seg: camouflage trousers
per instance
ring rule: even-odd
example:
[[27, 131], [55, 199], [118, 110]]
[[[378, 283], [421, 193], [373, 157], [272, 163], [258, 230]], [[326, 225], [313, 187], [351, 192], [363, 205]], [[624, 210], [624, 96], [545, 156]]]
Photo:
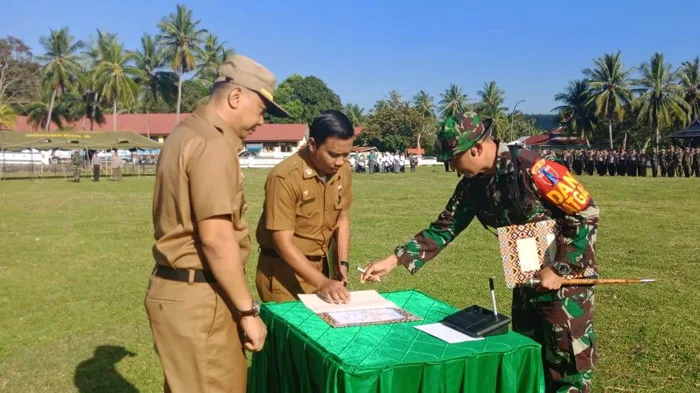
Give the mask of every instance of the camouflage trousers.
[[542, 345], [542, 354], [547, 393], [590, 393], [593, 369], [599, 360], [595, 345], [596, 339], [593, 326], [594, 287], [576, 286], [565, 286], [558, 291], [538, 292], [528, 287], [518, 287], [514, 288], [512, 314], [513, 330], [531, 338]]
[[79, 166], [74, 166], [73, 169], [73, 180], [74, 182], [78, 182], [80, 181], [81, 171], [81, 167]]

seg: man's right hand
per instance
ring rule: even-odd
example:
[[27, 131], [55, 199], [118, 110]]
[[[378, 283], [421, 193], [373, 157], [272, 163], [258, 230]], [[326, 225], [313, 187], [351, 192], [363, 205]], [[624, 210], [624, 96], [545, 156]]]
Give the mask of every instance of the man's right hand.
[[367, 281], [378, 281], [379, 278], [391, 272], [398, 264], [398, 260], [396, 256], [392, 254], [388, 257], [378, 262], [370, 263], [361, 277], [361, 283], [365, 283]]
[[267, 328], [259, 316], [245, 316], [240, 319], [240, 325], [245, 335], [245, 348], [250, 351], [257, 352], [261, 351], [264, 345], [267, 333]]
[[318, 294], [324, 300], [329, 303], [339, 304], [348, 302], [350, 298], [349, 292], [342, 282], [340, 281], [329, 279], [325, 279], [319, 287]]

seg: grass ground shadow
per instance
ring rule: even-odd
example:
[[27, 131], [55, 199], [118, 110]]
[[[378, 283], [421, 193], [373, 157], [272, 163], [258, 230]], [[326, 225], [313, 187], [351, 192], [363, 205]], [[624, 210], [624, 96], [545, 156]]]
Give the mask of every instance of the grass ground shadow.
[[120, 346], [104, 345], [96, 347], [93, 357], [82, 362], [76, 367], [74, 381], [76, 387], [80, 393], [95, 393], [99, 392], [122, 393], [139, 393], [138, 389], [118, 372], [115, 367], [124, 357], [137, 355]]

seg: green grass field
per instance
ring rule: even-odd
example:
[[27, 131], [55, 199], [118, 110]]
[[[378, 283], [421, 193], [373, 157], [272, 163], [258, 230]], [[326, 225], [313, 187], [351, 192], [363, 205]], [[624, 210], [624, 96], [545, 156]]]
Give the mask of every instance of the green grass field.
[[[61, 179], [0, 181], [0, 392], [158, 392], [162, 385], [162, 369], [154, 352], [143, 303], [148, 277], [153, 265], [150, 248], [152, 244], [151, 203], [153, 177], [127, 177], [120, 183], [105, 181], [94, 183], [85, 177], [79, 185]], [[604, 178], [582, 176], [581, 180], [601, 206], [598, 257], [602, 277], [655, 277], [659, 282], [644, 286], [598, 286], [596, 302], [596, 319], [601, 359], [594, 380], [594, 392], [700, 392], [700, 248], [698, 240], [700, 225], [700, 179]], [[351, 263], [361, 265], [389, 254], [395, 246], [437, 217], [459, 179], [437, 168], [420, 168], [417, 174], [355, 174]], [[459, 307], [477, 303], [489, 307], [487, 276], [497, 277], [499, 306], [506, 311], [510, 306], [510, 293], [505, 286], [496, 240], [475, 221], [448, 249], [413, 277], [401, 268], [374, 287], [381, 291], [414, 288]], [[264, 170], [244, 171], [251, 229], [256, 227], [262, 207]], [[363, 289], [357, 272], [351, 273], [351, 289]], [[256, 260], [252, 257], [247, 271], [252, 290]]]

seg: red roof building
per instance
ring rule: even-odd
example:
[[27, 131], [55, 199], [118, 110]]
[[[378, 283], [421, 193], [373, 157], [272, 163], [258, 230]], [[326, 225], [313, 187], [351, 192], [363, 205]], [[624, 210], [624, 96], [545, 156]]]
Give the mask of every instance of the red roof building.
[[543, 134], [531, 136], [523, 139], [523, 143], [528, 147], [558, 147], [563, 148], [573, 146], [586, 145], [585, 141], [578, 137], [569, 135], [566, 132], [565, 127], [560, 126], [552, 129]]
[[[307, 142], [308, 134], [308, 124], [263, 124], [245, 139], [246, 148], [263, 156], [269, 155], [280, 156], [286, 156], [296, 151]], [[172, 113], [164, 114], [117, 114], [117, 130], [133, 132], [145, 136], [162, 143], [175, 127], [177, 123], [176, 114]], [[43, 131], [43, 129], [32, 124], [26, 116], [17, 116], [15, 128], [8, 130], [19, 131]], [[64, 129], [68, 129], [76, 131], [90, 131], [90, 122], [87, 118], [83, 124], [82, 119], [76, 122], [63, 124]], [[114, 130], [112, 115], [106, 115], [104, 124], [94, 124], [92, 131], [110, 132]], [[180, 113], [180, 122], [188, 117], [190, 113]], [[355, 136], [360, 135], [362, 127], [354, 127]], [[52, 122], [51, 130], [56, 131], [59, 127]]]

